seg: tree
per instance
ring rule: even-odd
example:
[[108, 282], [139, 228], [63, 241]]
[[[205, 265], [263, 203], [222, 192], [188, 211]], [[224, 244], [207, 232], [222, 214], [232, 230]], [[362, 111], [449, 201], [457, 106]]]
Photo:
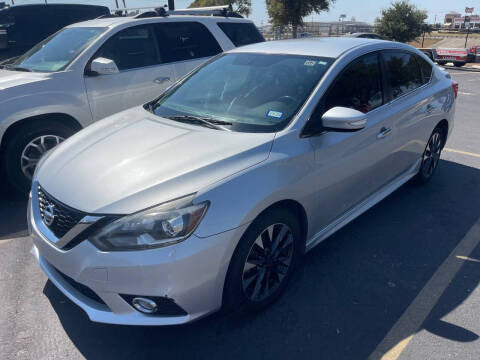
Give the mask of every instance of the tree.
[[232, 6], [232, 10], [240, 14], [248, 17], [251, 13], [251, 0], [194, 0], [189, 6], [189, 8], [206, 7], [213, 6], [228, 5]]
[[331, 4], [336, 0], [266, 0], [266, 4], [271, 23], [276, 26], [282, 26], [292, 25], [293, 38], [297, 38], [297, 27], [303, 25], [303, 18], [313, 13], [319, 13], [322, 11], [328, 11]]
[[428, 16], [427, 12], [419, 9], [407, 0], [400, 0], [392, 3], [390, 8], [382, 10], [382, 16], [377, 20], [376, 27], [376, 31], [381, 35], [387, 38], [400, 42], [409, 42], [420, 36], [425, 32], [431, 32], [432, 27], [424, 23]]

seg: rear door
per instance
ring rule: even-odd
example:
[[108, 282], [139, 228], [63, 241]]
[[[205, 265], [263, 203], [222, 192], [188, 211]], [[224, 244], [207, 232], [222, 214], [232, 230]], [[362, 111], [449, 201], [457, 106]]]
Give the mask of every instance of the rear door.
[[102, 57], [114, 60], [120, 72], [118, 74], [94, 76], [88, 74], [88, 65], [85, 77], [86, 89], [93, 116], [95, 121], [112, 114], [137, 105], [145, 103], [159, 96], [163, 90], [173, 83], [175, 77], [172, 64], [164, 63], [162, 55], [159, 51], [153, 27], [149, 25], [139, 25], [122, 30], [115, 34], [103, 44], [99, 50], [92, 58]]
[[350, 63], [334, 82], [320, 101], [310, 121], [319, 122], [323, 114], [330, 109], [337, 106], [352, 108], [365, 113], [367, 118], [367, 124], [364, 129], [352, 132], [345, 132], [325, 131], [316, 136], [312, 136], [310, 140], [315, 152], [316, 166], [313, 173], [313, 180], [318, 186], [318, 197], [315, 202], [318, 207], [314, 226], [316, 232], [336, 219], [360, 203], [394, 178], [395, 174], [395, 165], [392, 160], [395, 149], [393, 126], [393, 118], [389, 112], [385, 110], [385, 85], [383, 80], [379, 53], [375, 52], [364, 55]]
[[185, 75], [203, 63], [210, 58], [222, 52], [220, 45], [215, 38], [203, 24], [193, 21], [165, 21], [154, 25], [155, 32], [163, 63], [167, 63], [172, 65], [175, 73], [175, 77], [177, 80]]
[[407, 51], [390, 50], [381, 52], [385, 66], [386, 76], [389, 86], [389, 103], [387, 107], [389, 112], [395, 113], [393, 128], [395, 133], [396, 150], [393, 160], [397, 167], [397, 173], [409, 171], [420, 159], [425, 147], [425, 143], [434, 127], [440, 120], [439, 115], [441, 106], [440, 99], [435, 99], [433, 90], [430, 85], [432, 70], [431, 64], [419, 56]]

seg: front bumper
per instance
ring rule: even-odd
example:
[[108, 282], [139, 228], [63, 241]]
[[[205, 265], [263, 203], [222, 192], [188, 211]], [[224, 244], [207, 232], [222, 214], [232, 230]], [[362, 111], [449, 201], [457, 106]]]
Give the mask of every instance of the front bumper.
[[[65, 251], [58, 248], [36, 227], [31, 204], [29, 202], [28, 213], [29, 230], [34, 242], [32, 253], [47, 276], [67, 297], [84, 310], [92, 321], [105, 323], [131, 325], [170, 325], [186, 323], [202, 317], [221, 308], [224, 282], [232, 254], [247, 225], [225, 232], [205, 238], [201, 238], [194, 235], [181, 243], [168, 247], [150, 250], [134, 251], [102, 252], [86, 240], [69, 250]], [[147, 315], [134, 309], [120, 294], [153, 297], [169, 297], [188, 314], [180, 316]], [[96, 301], [78, 290], [64, 275], [93, 291], [102, 301]]]

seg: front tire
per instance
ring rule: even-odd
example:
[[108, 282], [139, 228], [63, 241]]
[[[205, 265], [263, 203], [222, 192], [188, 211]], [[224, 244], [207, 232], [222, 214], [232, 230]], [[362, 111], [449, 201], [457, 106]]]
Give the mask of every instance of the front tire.
[[456, 67], [462, 67], [467, 64], [464, 62], [455, 62], [454, 65]]
[[442, 150], [444, 146], [446, 140], [446, 136], [440, 127], [435, 128], [430, 137], [425, 148], [420, 169], [414, 180], [417, 184], [425, 184], [429, 182], [433, 176], [438, 166]]
[[230, 264], [225, 284], [224, 295], [224, 305], [228, 308], [235, 311], [258, 311], [276, 300], [285, 289], [293, 271], [301, 256], [304, 247], [299, 222], [295, 215], [286, 209], [276, 208], [265, 213], [255, 220], [246, 231], [239, 243], [235, 251]]
[[3, 171], [6, 176], [8, 183], [15, 189], [22, 193], [27, 193], [30, 189], [33, 173], [38, 162], [43, 154], [76, 132], [71, 128], [59, 122], [46, 120], [36, 120], [23, 125], [16, 129], [14, 133], [10, 135], [6, 142], [2, 159]]

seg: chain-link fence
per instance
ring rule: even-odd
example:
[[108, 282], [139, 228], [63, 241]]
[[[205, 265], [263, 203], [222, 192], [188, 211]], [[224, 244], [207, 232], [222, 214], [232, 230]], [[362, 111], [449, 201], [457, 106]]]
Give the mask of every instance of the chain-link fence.
[[[310, 22], [305, 24], [301, 27], [298, 27], [297, 32], [297, 37], [300, 38], [316, 37], [341, 36], [351, 33], [365, 32], [370, 33], [374, 32], [374, 26], [365, 23], [355, 22], [336, 22], [328, 23]], [[282, 27], [278, 26], [265, 26], [260, 29], [264, 36], [268, 40], [276, 40], [293, 38], [293, 30], [291, 26], [286, 26]]]

